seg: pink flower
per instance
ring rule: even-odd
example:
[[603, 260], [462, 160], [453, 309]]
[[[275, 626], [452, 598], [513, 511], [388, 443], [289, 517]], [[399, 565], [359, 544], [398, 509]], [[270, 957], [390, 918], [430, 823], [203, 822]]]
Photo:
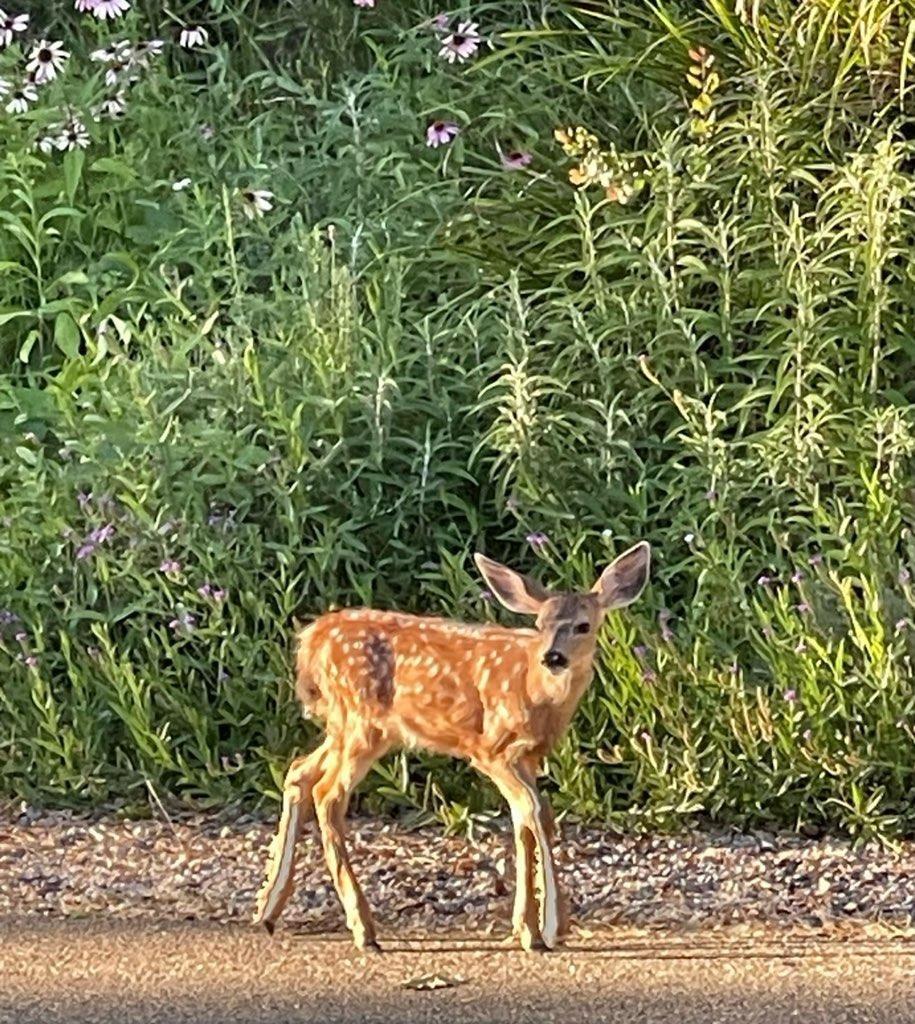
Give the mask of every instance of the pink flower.
[[528, 166], [533, 159], [532, 154], [522, 151], [509, 151], [511, 152], [501, 154], [501, 162], [504, 169], [509, 170], [519, 170]]
[[427, 146], [434, 148], [450, 143], [458, 135], [460, 130], [457, 124], [452, 122], [440, 121], [436, 121], [429, 124], [426, 133], [426, 138]]
[[365, 8], [375, 8], [375, 0], [352, 0], [353, 4], [358, 7]]
[[450, 19], [448, 15], [444, 13], [440, 13], [431, 19], [431, 27], [438, 32], [445, 32], [448, 30], [450, 23]]
[[784, 692], [783, 696], [785, 701], [791, 703], [797, 701], [797, 695], [795, 689], [789, 689]]
[[92, 12], [95, 17], [100, 20], [104, 20], [109, 18], [114, 19], [119, 17], [127, 12], [130, 8], [130, 3], [126, 0], [95, 0], [92, 6]]
[[481, 37], [478, 32], [476, 23], [467, 21], [460, 23], [455, 31], [446, 36], [443, 40], [439, 55], [450, 63], [464, 62], [474, 55], [478, 49], [481, 41]]

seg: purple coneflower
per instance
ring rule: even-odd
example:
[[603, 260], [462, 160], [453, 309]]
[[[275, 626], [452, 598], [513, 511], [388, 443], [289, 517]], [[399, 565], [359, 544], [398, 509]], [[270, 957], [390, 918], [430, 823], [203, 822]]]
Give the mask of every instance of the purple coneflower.
[[203, 26], [189, 26], [181, 31], [179, 39], [180, 46], [186, 49], [192, 49], [206, 44], [208, 40], [208, 32]]
[[15, 34], [24, 32], [28, 28], [29, 20], [29, 14], [23, 14], [9, 15], [0, 8], [0, 48], [4, 48], [11, 45]]
[[33, 77], [35, 84], [42, 84], [52, 81], [63, 68], [70, 55], [68, 51], [64, 49], [63, 43], [58, 41], [52, 42], [43, 39], [36, 43], [30, 52], [26, 70]]
[[68, 151], [76, 149], [86, 149], [90, 143], [90, 137], [84, 124], [77, 118], [71, 118], [63, 128], [61, 133], [55, 140], [56, 148], [61, 151]]
[[5, 105], [5, 109], [8, 113], [19, 114], [26, 112], [30, 104], [35, 102], [38, 98], [37, 89], [30, 83], [26, 82], [13, 89], [11, 93], [8, 101]]
[[267, 190], [240, 190], [243, 211], [250, 220], [261, 216], [273, 209], [273, 193]]
[[529, 152], [514, 150], [509, 152], [500, 154], [501, 162], [503, 168], [510, 171], [523, 169], [531, 163], [533, 158]]
[[429, 124], [426, 131], [426, 140], [427, 146], [434, 148], [448, 144], [458, 135], [460, 130], [458, 125], [452, 122], [440, 121], [436, 121]]
[[446, 36], [443, 40], [439, 55], [451, 63], [468, 61], [476, 52], [482, 40], [477, 30], [477, 23], [467, 21], [460, 23], [455, 31]]
[[76, 6], [78, 10], [89, 11], [99, 20], [114, 19], [120, 17], [130, 9], [130, 0], [88, 0], [88, 4], [85, 0], [77, 0]]

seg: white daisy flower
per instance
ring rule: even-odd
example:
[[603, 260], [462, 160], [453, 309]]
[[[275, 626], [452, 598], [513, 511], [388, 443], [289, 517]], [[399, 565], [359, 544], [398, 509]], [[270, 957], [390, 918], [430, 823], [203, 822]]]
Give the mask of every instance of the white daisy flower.
[[183, 191], [193, 183], [189, 177], [184, 177], [172, 183], [171, 187], [173, 191], [178, 192]]
[[58, 41], [52, 42], [42, 39], [32, 49], [29, 54], [29, 61], [26, 67], [27, 71], [32, 75], [36, 84], [42, 84], [53, 80], [62, 69], [70, 55], [63, 47], [63, 43]]
[[55, 144], [59, 150], [73, 150], [78, 148], [85, 149], [90, 145], [90, 137], [84, 124], [77, 118], [72, 118], [64, 127], [62, 132], [57, 138]]
[[189, 49], [205, 45], [208, 40], [208, 33], [206, 29], [200, 26], [190, 26], [182, 30], [179, 40], [179, 44], [184, 48]]
[[464, 62], [471, 58], [479, 48], [482, 38], [479, 34], [477, 24], [469, 21], [460, 23], [455, 31], [443, 38], [439, 55], [449, 62]]
[[240, 190], [243, 211], [250, 220], [260, 216], [274, 208], [271, 201], [274, 197], [272, 192], [265, 190]]
[[29, 14], [9, 15], [0, 8], [0, 49], [11, 45], [15, 34], [24, 32], [27, 28], [29, 23]]
[[5, 79], [0, 78], [0, 97], [1, 97], [9, 93], [12, 87], [9, 81]]
[[120, 90], [113, 95], [106, 98], [92, 109], [93, 118], [98, 121], [103, 118], [116, 119], [121, 117], [126, 111], [126, 94], [124, 90]]
[[130, 8], [130, 4], [129, 0], [96, 0], [92, 8], [92, 12], [97, 19], [104, 20], [108, 18], [115, 19], [126, 13]]
[[74, 0], [74, 8], [80, 13], [89, 13], [93, 11], [97, 0]]
[[134, 50], [134, 59], [143, 64], [143, 66], [147, 66], [149, 58], [157, 57], [162, 54], [164, 47], [164, 41], [160, 39], [150, 39], [152, 40], [142, 41], [137, 44]]
[[90, 59], [94, 61], [106, 63], [128, 59], [131, 52], [131, 45], [129, 41], [125, 40], [120, 40], [115, 42], [108, 47], [96, 50], [90, 53]]
[[[51, 154], [56, 148], [57, 135], [52, 134], [47, 134], [38, 138], [36, 142], [36, 146], [43, 154]], [[48, 131], [52, 133], [59, 130], [61, 126], [57, 125], [48, 126]]]
[[36, 88], [30, 83], [26, 82], [13, 89], [9, 100], [5, 106], [6, 112], [19, 114], [26, 112], [30, 104], [38, 100], [38, 94]]

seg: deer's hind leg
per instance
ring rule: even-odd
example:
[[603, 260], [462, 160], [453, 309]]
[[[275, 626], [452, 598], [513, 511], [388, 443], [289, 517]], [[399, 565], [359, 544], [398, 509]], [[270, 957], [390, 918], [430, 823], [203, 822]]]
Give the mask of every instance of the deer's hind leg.
[[358, 948], [378, 947], [371, 911], [353, 871], [346, 848], [344, 819], [352, 792], [378, 758], [383, 755], [387, 747], [378, 734], [362, 734], [340, 736], [329, 757], [327, 769], [315, 787], [314, 796], [316, 810], [327, 866], [344, 910], [348, 927]]
[[333, 746], [328, 739], [309, 755], [294, 759], [284, 779], [282, 809], [277, 833], [272, 842], [267, 877], [258, 896], [254, 922], [263, 924], [272, 935], [277, 920], [294, 889], [295, 847], [303, 829], [315, 816], [313, 788], [325, 769], [325, 761]]

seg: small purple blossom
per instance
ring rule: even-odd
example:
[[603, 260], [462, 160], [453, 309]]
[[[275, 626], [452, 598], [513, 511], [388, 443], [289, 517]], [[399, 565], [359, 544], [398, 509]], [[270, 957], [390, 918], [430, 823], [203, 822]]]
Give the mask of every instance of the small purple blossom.
[[906, 568], [901, 568], [898, 574], [898, 581], [901, 585], [905, 585], [909, 583], [911, 579], [911, 575], [910, 571]]
[[793, 573], [791, 577], [791, 581], [795, 583], [800, 583], [806, 578], [804, 572], [798, 570]]
[[774, 581], [773, 578], [765, 574], [763, 574], [758, 577], [757, 582], [758, 586], [767, 587]]
[[196, 624], [196, 617], [190, 613], [185, 611], [182, 612], [169, 622], [169, 627], [176, 634], [183, 632], [192, 632]]
[[761, 631], [763, 636], [767, 638], [772, 638], [774, 635], [774, 630], [772, 626], [767, 624], [762, 627]]
[[508, 171], [520, 170], [526, 167], [532, 162], [533, 157], [530, 152], [514, 150], [500, 155], [502, 167]]
[[635, 656], [640, 661], [644, 660], [648, 653], [647, 648], [643, 645], [637, 645], [632, 648], [632, 652]]
[[544, 532], [533, 532], [526, 535], [526, 541], [536, 550], [540, 550], [548, 544], [549, 537]]
[[438, 55], [450, 63], [459, 62], [463, 63], [473, 56], [479, 48], [482, 38], [479, 33], [477, 23], [466, 21], [458, 24], [457, 28], [442, 40], [442, 44]]
[[38, 665], [38, 658], [34, 655], [27, 655], [24, 660], [24, 664], [32, 669]]
[[809, 742], [812, 736], [812, 732], [810, 728], [806, 728], [802, 734], [802, 737], [805, 742]]
[[165, 574], [171, 574], [180, 573], [182, 566], [178, 561], [171, 559], [165, 559], [160, 564], [159, 571]]
[[718, 492], [714, 489], [710, 489], [705, 492], [705, 497], [708, 502], [712, 503], [717, 500]]
[[431, 19], [430, 24], [433, 29], [438, 32], [444, 32], [448, 31], [450, 24], [450, 19], [448, 15], [444, 13], [439, 13]]
[[797, 692], [793, 689], [789, 689], [784, 692], [783, 697], [786, 702], [792, 703], [797, 700]]
[[453, 122], [441, 121], [436, 121], [429, 124], [426, 131], [426, 143], [428, 147], [434, 148], [451, 143], [455, 137], [456, 138], [460, 131], [459, 126]]
[[909, 625], [908, 620], [901, 618], [896, 621], [895, 626], [895, 630], [897, 633], [902, 632], [908, 629]]
[[486, 589], [481, 589], [478, 595], [479, 599], [485, 602], [491, 602], [494, 596], [490, 590]]
[[639, 739], [643, 742], [647, 744], [651, 741], [651, 735], [646, 731], [642, 731], [639, 735]]
[[208, 598], [218, 602], [223, 601], [227, 595], [227, 590], [220, 588], [215, 588], [208, 582], [206, 582], [199, 587], [197, 591], [200, 596], [204, 598]]
[[811, 607], [809, 603], [805, 602], [799, 602], [795, 607], [798, 612], [804, 614], [811, 612]]
[[86, 541], [94, 545], [99, 545], [104, 543], [113, 536], [115, 529], [114, 524], [106, 524], [92, 530]]
[[78, 549], [75, 556], [77, 560], [85, 560], [93, 554], [96, 548], [95, 544], [89, 543], [83, 543]]
[[821, 553], [817, 552], [810, 556], [809, 561], [810, 566], [815, 566], [820, 565], [823, 561], [823, 557]]
[[88, 645], [85, 649], [88, 656], [94, 660], [100, 656], [100, 650], [98, 646], [92, 645]]
[[0, 624], [8, 625], [21, 620], [18, 615], [8, 609], [0, 609]]
[[642, 678], [644, 682], [649, 683], [654, 683], [657, 678], [655, 672], [649, 668], [645, 668], [642, 673]]

